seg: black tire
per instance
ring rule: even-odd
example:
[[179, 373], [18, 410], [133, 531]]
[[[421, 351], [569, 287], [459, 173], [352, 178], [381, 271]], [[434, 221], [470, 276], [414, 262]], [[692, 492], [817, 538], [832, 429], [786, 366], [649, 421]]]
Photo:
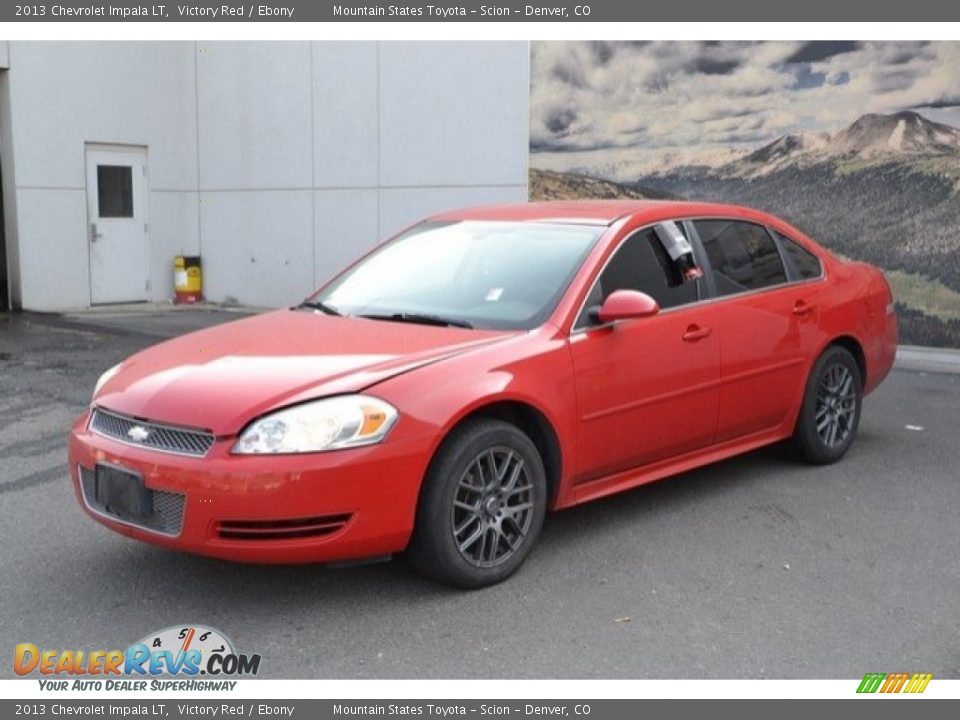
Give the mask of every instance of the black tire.
[[854, 440], [858, 429], [862, 409], [863, 386], [862, 374], [856, 361], [849, 351], [839, 345], [832, 345], [817, 359], [808, 378], [803, 402], [791, 441], [792, 448], [797, 456], [804, 461], [813, 464], [829, 464], [837, 461], [846, 453]]
[[[420, 572], [439, 582], [466, 589], [473, 589], [498, 583], [510, 576], [526, 559], [542, 528], [547, 502], [547, 481], [542, 459], [530, 438], [515, 426], [499, 420], [478, 418], [466, 422], [454, 430], [444, 442], [430, 466], [420, 496], [412, 541], [407, 551], [408, 558]], [[463, 550], [463, 545], [479, 532], [483, 534]]]

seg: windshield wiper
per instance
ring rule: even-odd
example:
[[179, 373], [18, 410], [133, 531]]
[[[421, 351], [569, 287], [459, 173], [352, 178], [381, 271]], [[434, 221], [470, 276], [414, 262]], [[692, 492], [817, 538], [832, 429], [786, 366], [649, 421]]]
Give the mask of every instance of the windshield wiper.
[[400, 322], [404, 322], [449, 327], [455, 327], [471, 329], [474, 328], [472, 324], [464, 320], [436, 315], [418, 313], [402, 312], [382, 314], [365, 314], [359, 316], [369, 319]]
[[342, 313], [337, 308], [319, 301], [306, 301], [297, 306], [299, 308], [304, 308], [318, 310], [328, 315], [337, 316], [342, 316]]

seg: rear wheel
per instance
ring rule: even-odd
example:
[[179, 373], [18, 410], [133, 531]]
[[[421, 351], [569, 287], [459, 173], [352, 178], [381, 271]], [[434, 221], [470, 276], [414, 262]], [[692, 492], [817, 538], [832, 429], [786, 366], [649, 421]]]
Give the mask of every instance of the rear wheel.
[[543, 463], [535, 446], [527, 435], [511, 424], [491, 419], [475, 419], [457, 428], [443, 444], [432, 464], [422, 489], [414, 533], [408, 554], [415, 567], [435, 580], [463, 588], [476, 588], [500, 582], [514, 572], [528, 555], [541, 530], [546, 508], [547, 486]]
[[792, 445], [801, 459], [814, 464], [827, 464], [839, 460], [847, 451], [855, 438], [859, 423], [862, 403], [863, 385], [862, 377], [858, 364], [849, 351], [839, 345], [829, 347], [817, 360], [808, 380], [803, 403], [792, 439]]

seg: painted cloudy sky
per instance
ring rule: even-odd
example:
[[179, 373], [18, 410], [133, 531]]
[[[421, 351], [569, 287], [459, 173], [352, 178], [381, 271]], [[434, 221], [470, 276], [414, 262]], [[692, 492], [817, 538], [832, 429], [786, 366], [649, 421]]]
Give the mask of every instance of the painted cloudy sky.
[[960, 127], [960, 43], [826, 42], [695, 43], [691, 42], [640, 43], [622, 42], [540, 42], [533, 45], [531, 76], [531, 151], [546, 160], [539, 166], [584, 166], [611, 156], [611, 151], [635, 157], [704, 155], [727, 148], [755, 147], [788, 133], [811, 131], [836, 132], [866, 113], [886, 113], [913, 108], [931, 119]]

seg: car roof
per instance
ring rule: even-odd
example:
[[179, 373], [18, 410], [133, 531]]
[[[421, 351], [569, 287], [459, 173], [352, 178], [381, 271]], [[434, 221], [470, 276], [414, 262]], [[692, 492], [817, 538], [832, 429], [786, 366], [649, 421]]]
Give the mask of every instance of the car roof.
[[660, 220], [667, 214], [687, 215], [700, 214], [741, 214], [749, 209], [723, 204], [662, 200], [566, 200], [554, 201], [487, 205], [456, 210], [432, 216], [429, 220], [446, 222], [469, 220], [527, 222], [552, 222], [606, 226], [626, 216], [642, 214]]

